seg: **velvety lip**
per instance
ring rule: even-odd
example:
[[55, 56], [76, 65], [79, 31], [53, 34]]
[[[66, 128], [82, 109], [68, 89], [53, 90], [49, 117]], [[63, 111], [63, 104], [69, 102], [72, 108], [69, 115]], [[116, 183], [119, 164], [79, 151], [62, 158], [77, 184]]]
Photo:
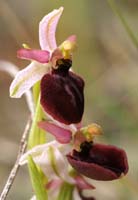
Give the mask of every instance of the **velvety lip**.
[[83, 79], [74, 73], [66, 70], [60, 70], [55, 73], [47, 74], [42, 78], [41, 83], [41, 104], [44, 110], [56, 120], [62, 123], [67, 124], [78, 123], [81, 121], [84, 109], [84, 95], [83, 93], [84, 83]]
[[71, 165], [80, 173], [90, 178], [97, 180], [112, 180], [120, 178], [120, 176], [127, 173], [128, 171], [128, 163], [126, 154], [124, 150], [111, 145], [97, 144], [93, 144], [90, 150], [86, 154], [78, 152], [75, 150], [73, 150], [72, 154], [67, 155], [68, 160]]

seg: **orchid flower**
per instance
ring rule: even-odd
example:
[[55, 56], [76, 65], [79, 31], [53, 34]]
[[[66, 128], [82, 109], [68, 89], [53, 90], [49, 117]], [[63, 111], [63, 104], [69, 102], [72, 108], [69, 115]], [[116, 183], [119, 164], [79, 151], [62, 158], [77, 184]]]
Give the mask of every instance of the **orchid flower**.
[[79, 123], [82, 117], [84, 106], [84, 98], [83, 94], [84, 82], [82, 78], [69, 70], [72, 64], [72, 53], [76, 45], [76, 37], [77, 36], [73, 35], [67, 38], [61, 45], [57, 47], [55, 35], [57, 25], [61, 15], [63, 11], [63, 7], [54, 10], [43, 18], [40, 22], [39, 27], [39, 38], [41, 50], [36, 49], [32, 49], [26, 45], [24, 45], [25, 49], [21, 49], [16, 53], [19, 58], [30, 60], [31, 62], [26, 68], [22, 70], [17, 74], [10, 87], [10, 96], [15, 98], [19, 98], [35, 84], [36, 82], [41, 81], [40, 92], [41, 90], [41, 97], [40, 101], [43, 108], [45, 112], [46, 112], [56, 120], [62, 123], [67, 124]]
[[67, 155], [67, 158], [72, 167], [79, 173], [80, 173], [92, 179], [105, 181], [118, 179], [119, 178], [127, 174], [128, 170], [128, 164], [126, 152], [122, 149], [112, 145], [100, 144], [94, 142], [94, 136], [102, 134], [102, 130], [100, 126], [96, 124], [92, 124], [88, 126], [81, 129], [75, 134], [74, 139], [74, 147], [72, 151]]
[[33, 148], [25, 153], [21, 158], [20, 161], [20, 165], [23, 165], [27, 163], [28, 162], [27, 159], [29, 155], [31, 155], [34, 161], [41, 169], [47, 178], [50, 180], [54, 178], [58, 177], [62, 179], [67, 181], [72, 184], [74, 182], [68, 174], [68, 163], [65, 155], [70, 151], [70, 145], [65, 145], [61, 144], [56, 141], [53, 141], [42, 145], [38, 145]]
[[[72, 187], [73, 187], [72, 198], [70, 199], [75, 200], [95, 200], [95, 198], [93, 197], [85, 197], [82, 193], [83, 190], [91, 190], [95, 189], [95, 187], [89, 183], [82, 177], [80, 176], [81, 181], [77, 183], [77, 180]], [[57, 200], [58, 195], [60, 190], [62, 190], [62, 187], [65, 182], [61, 181], [61, 179], [57, 179], [50, 181], [46, 186], [46, 188], [48, 192], [48, 199]], [[30, 199], [33, 200], [37, 200], [36, 196], [34, 196]]]
[[100, 144], [94, 143], [95, 144], [89, 143], [85, 143], [82, 148], [80, 152], [74, 150], [69, 154], [67, 156], [69, 162], [74, 169], [80, 173], [92, 179], [105, 181], [114, 180], [120, 178], [125, 175], [128, 171], [128, 163], [126, 154], [124, 150], [115, 146], [111, 145]]
[[[41, 20], [39, 26], [39, 40], [41, 49], [31, 49], [28, 45], [24, 44], [22, 49], [17, 52], [17, 56], [22, 59], [30, 60], [31, 62], [27, 67], [17, 73], [10, 87], [10, 97], [19, 98], [33, 87], [36, 82], [40, 81], [40, 97], [35, 112], [29, 138], [33, 145], [30, 145], [32, 149], [27, 151], [21, 158], [19, 164], [21, 165], [28, 164], [33, 187], [35, 191], [35, 196], [31, 200], [40, 199], [47, 199], [47, 197], [52, 200], [63, 199], [67, 196], [66, 200], [72, 199], [75, 200], [95, 200], [95, 197], [85, 197], [83, 194], [83, 190], [88, 189], [94, 189], [94, 186], [90, 184], [85, 180], [85, 176], [92, 179], [104, 181], [114, 180], [119, 178], [128, 172], [128, 163], [126, 154], [124, 150], [115, 146], [95, 143], [94, 140], [95, 136], [103, 134], [100, 126], [94, 123], [84, 127], [81, 125], [84, 108], [84, 82], [82, 78], [74, 73], [71, 69], [72, 65], [72, 55], [76, 45], [76, 36], [74, 35], [69, 36], [64, 42], [57, 46], [55, 35], [57, 25], [63, 11], [63, 7], [60, 8], [52, 11]], [[42, 129], [52, 134], [56, 140], [43, 144], [35, 146], [36, 144], [40, 144], [40, 141], [45, 142], [45, 140], [41, 141], [41, 136], [44, 136], [43, 132], [35, 131], [37, 129], [37, 125]], [[44, 120], [40, 113], [41, 108], [40, 103], [47, 116], [53, 120], [40, 121]]]
[[63, 143], [69, 143], [72, 138], [73, 142], [73, 150], [69, 153], [67, 154], [67, 158], [72, 167], [78, 172], [90, 178], [97, 180], [112, 180], [117, 179], [124, 175], [128, 172], [128, 163], [126, 154], [124, 150], [120, 148], [110, 145], [100, 144], [94, 143], [94, 136], [102, 134], [102, 130], [100, 126], [96, 124], [92, 124], [86, 127], [83, 127], [75, 132], [74, 135], [69, 131], [51, 123], [47, 122], [40, 122], [39, 125], [40, 127], [54, 135], [57, 141]]
[[[85, 190], [92, 190], [96, 188], [91, 184], [86, 181], [81, 175], [77, 175], [77, 176], [72, 177], [74, 181], [74, 184], [72, 184], [62, 181], [64, 180], [59, 179], [55, 179], [49, 182], [46, 186], [47, 190], [48, 189], [49, 196], [50, 198], [48, 199], [56, 200], [58, 196], [59, 197], [61, 191], [62, 193], [64, 187], [65, 188], [65, 186], [68, 186], [67, 189], [64, 189], [64, 191], [67, 197], [69, 192], [69, 195], [71, 197], [66, 199], [72, 200], [70, 199], [76, 200], [80, 200], [78, 199], [83, 200], [85, 197], [82, 195], [82, 191]], [[70, 188], [71, 190], [71, 195], [70, 192]]]
[[[27, 159], [29, 155], [31, 155], [34, 161], [40, 168], [43, 172], [48, 180], [48, 182], [45, 186], [48, 192], [48, 196], [53, 200], [57, 197], [60, 190], [62, 190], [62, 185], [67, 184], [72, 187], [74, 188], [73, 191], [72, 195], [74, 200], [78, 200], [78, 198], [83, 199], [81, 194], [82, 190], [89, 189], [95, 189], [95, 187], [89, 183], [80, 175], [75, 172], [72, 176], [70, 172], [69, 174], [69, 163], [67, 162], [66, 155], [70, 150], [70, 145], [65, 145], [61, 144], [56, 141], [53, 141], [46, 144], [36, 146], [23, 155], [20, 160], [20, 165], [25, 165], [28, 161]], [[36, 199], [35, 196], [31, 199]]]
[[[73, 188], [72, 195], [70, 195], [70, 200], [72, 199], [73, 200], [95, 200], [94, 197], [86, 197], [82, 194], [83, 190], [92, 190], [96, 188], [91, 184], [87, 182], [84, 178], [85, 177], [80, 176], [76, 177], [80, 180], [75, 180], [75, 177], [74, 180], [74, 184], [70, 185], [67, 183], [60, 180], [62, 179], [55, 179], [47, 183], [46, 188], [48, 192], [48, 199], [57, 200], [60, 192], [61, 190], [62, 192], [64, 184], [68, 184], [68, 191], [65, 191], [66, 193], [66, 196], [68, 196], [68, 193], [67, 193], [70, 189], [71, 186], [72, 190]], [[30, 199], [32, 200], [36, 200], [36, 197], [34, 196]]]

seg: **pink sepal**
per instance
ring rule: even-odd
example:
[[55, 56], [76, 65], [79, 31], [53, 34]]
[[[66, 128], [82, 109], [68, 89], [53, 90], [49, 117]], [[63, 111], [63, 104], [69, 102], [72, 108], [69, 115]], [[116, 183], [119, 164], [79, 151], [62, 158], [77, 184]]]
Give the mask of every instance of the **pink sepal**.
[[42, 121], [38, 123], [38, 126], [46, 131], [47, 131], [53, 135], [54, 135], [57, 141], [64, 144], [65, 143], [69, 143], [71, 139], [72, 135], [72, 132], [63, 128], [60, 127], [54, 124], [47, 121]]
[[39, 28], [39, 38], [41, 49], [46, 50], [52, 51], [57, 48], [56, 40], [55, 36], [56, 30], [57, 25], [64, 8], [62, 7], [58, 8], [60, 9], [56, 9], [51, 12], [47, 15], [40, 21]]
[[50, 54], [48, 51], [44, 50], [28, 49], [21, 49], [17, 51], [17, 57], [20, 58], [30, 60], [34, 60], [39, 62], [40, 63], [47, 63], [49, 62]]
[[76, 43], [76, 39], [77, 39], [76, 35], [72, 35], [68, 37], [67, 40], [71, 42]]
[[51, 181], [47, 183], [46, 187], [47, 189], [51, 189], [55, 190], [59, 189], [59, 188], [63, 182], [61, 179], [54, 179], [56, 180], [51, 180]]

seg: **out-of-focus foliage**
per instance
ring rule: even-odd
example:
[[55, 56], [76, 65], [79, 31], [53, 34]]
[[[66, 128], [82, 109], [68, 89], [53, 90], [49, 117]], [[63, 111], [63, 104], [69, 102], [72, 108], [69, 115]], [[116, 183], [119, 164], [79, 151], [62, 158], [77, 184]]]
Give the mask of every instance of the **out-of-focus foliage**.
[[[70, 35], [76, 33], [78, 40], [78, 48], [74, 55], [73, 69], [82, 76], [83, 76], [86, 82], [85, 93], [85, 105], [84, 124], [95, 122], [103, 126], [104, 132], [104, 136], [97, 139], [107, 143], [110, 142], [127, 150], [130, 168], [128, 176], [121, 181], [109, 182], [101, 182], [92, 181], [98, 187], [93, 193], [98, 199], [107, 200], [137, 200], [138, 190], [138, 162], [137, 158], [138, 134], [138, 108], [137, 104], [138, 100], [138, 60], [137, 51], [131, 41], [118, 19], [112, 12], [106, 1], [98, 0], [61, 1], [47, 0], [0, 0], [0, 59], [8, 60], [15, 63], [22, 69], [28, 62], [20, 60], [16, 58], [16, 52], [21, 46], [23, 42], [34, 48], [39, 48], [38, 33], [38, 24], [41, 18], [55, 8], [58, 8], [63, 5], [65, 9], [59, 24], [57, 34], [58, 44]], [[0, 160], [0, 189], [2, 189], [8, 174], [14, 162], [17, 153], [18, 145], [24, 126], [27, 120], [28, 111], [23, 97], [21, 100], [11, 99], [8, 96], [8, 90], [11, 80], [6, 74], [0, 72], [0, 126], [1, 130], [0, 141], [0, 149], [1, 153]], [[27, 173], [25, 168], [21, 169], [10, 193], [8, 199], [15, 199], [27, 200], [31, 195], [31, 188]], [[128, 22], [136, 34], [138, 33], [138, 0], [115, 0], [122, 11]]]

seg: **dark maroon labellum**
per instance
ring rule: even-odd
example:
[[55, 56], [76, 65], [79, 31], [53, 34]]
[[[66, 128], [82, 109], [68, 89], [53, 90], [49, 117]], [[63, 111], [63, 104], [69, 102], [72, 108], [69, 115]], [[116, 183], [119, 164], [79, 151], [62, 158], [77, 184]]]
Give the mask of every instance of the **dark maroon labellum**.
[[86, 141], [81, 147], [81, 152], [74, 150], [73, 151], [70, 155], [67, 155], [68, 160], [71, 165], [80, 173], [90, 178], [97, 180], [113, 180], [119, 178], [122, 174], [126, 174], [128, 171], [128, 166], [127, 157], [125, 151], [121, 149], [111, 145], [95, 144], [90, 144]]
[[97, 200], [93, 197], [87, 197], [81, 196], [81, 199], [84, 200]]
[[84, 83], [83, 79], [74, 73], [68, 70], [71, 66], [71, 60], [66, 59], [62, 59], [57, 61], [57, 69], [53, 69], [51, 73], [44, 75], [44, 76], [41, 81], [41, 104], [44, 110], [56, 120], [62, 123], [66, 124], [79, 123], [81, 120], [83, 114], [84, 106], [84, 94], [83, 96]]
[[80, 193], [80, 196], [82, 200], [97, 200], [93, 197], [86, 197], [82, 195], [84, 194]]

